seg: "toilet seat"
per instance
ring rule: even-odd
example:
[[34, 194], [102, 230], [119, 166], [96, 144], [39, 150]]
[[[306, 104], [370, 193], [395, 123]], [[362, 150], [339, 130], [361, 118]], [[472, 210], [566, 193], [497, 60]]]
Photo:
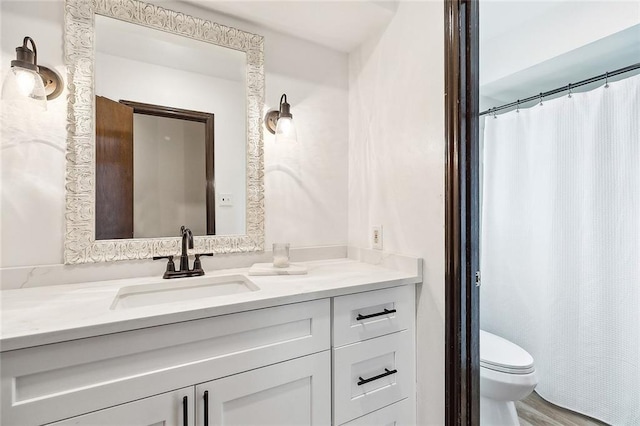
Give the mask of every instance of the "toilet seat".
[[480, 366], [492, 370], [504, 373], [513, 374], [527, 374], [531, 373], [535, 370], [533, 357], [529, 353], [519, 346], [505, 339], [480, 329]]

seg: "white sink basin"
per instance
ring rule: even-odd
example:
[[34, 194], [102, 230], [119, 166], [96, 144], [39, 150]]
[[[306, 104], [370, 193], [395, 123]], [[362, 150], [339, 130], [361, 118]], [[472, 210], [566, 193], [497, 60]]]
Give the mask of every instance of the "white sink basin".
[[162, 280], [156, 283], [127, 286], [120, 289], [111, 306], [111, 310], [123, 309], [147, 306], [213, 297], [237, 294], [259, 290], [256, 285], [243, 275], [228, 275], [224, 276], [208, 276], [189, 278]]

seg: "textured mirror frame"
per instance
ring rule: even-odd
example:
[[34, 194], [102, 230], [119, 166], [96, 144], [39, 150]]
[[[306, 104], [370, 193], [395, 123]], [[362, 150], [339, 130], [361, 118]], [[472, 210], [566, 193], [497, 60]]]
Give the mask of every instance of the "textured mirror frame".
[[66, 187], [66, 222], [64, 260], [66, 264], [142, 259], [180, 253], [180, 237], [112, 240], [95, 240], [95, 162], [94, 71], [95, 59], [94, 28], [95, 14], [113, 18], [245, 52], [247, 59], [246, 85], [247, 89], [246, 208], [246, 235], [194, 236], [194, 252], [233, 253], [264, 251], [264, 191], [262, 117], [264, 97], [264, 72], [263, 37], [136, 0], [65, 0], [65, 56], [68, 78], [68, 125]]

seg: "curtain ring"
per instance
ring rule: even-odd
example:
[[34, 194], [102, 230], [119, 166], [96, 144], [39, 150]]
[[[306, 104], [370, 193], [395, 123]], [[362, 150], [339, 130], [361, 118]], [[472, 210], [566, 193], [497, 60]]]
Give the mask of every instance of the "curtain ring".
[[519, 113], [519, 109], [520, 101], [518, 98], [517, 103], [516, 113]]
[[497, 107], [494, 107], [493, 110], [493, 118], [496, 119], [497, 119], [496, 110], [497, 112]]
[[608, 78], [608, 74], [610, 73], [606, 72], [605, 75], [605, 86], [603, 87], [607, 88], [609, 87]]
[[571, 98], [572, 96], [572, 85], [570, 82], [568, 85], [569, 94], [568, 92], [568, 98]]
[[540, 99], [539, 105], [542, 106], [543, 104], [543, 95], [542, 91], [539, 95], [539, 99]]

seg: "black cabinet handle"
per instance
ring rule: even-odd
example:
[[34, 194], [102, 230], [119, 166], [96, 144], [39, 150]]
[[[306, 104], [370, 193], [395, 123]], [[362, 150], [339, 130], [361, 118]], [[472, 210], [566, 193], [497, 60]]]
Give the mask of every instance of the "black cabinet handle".
[[389, 369], [385, 368], [385, 373], [366, 379], [364, 379], [361, 377], [359, 377], [359, 380], [357, 384], [359, 386], [382, 378], [393, 374], [397, 373], [398, 369], [391, 370], [387, 370]]
[[183, 398], [183, 426], [188, 426], [188, 398], [189, 397], [185, 396]]
[[204, 426], [208, 426], [208, 401], [208, 391], [205, 391], [203, 396], [204, 404]]
[[366, 319], [384, 315], [397, 312], [397, 311], [398, 310], [394, 309], [389, 310], [385, 308], [382, 312], [380, 312], [368, 315], [363, 315], [359, 314], [356, 318], [358, 321]]

